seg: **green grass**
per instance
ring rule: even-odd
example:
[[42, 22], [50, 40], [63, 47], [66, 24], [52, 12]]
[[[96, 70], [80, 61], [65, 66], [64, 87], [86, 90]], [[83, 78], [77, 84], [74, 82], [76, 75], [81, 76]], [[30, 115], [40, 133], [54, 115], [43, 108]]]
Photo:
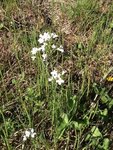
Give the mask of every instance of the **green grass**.
[[[28, 0], [24, 2], [23, 1], [9, 0], [4, 0], [0, 2], [0, 33], [2, 36], [0, 40], [1, 47], [0, 54], [0, 95], [1, 99], [0, 103], [0, 149], [14, 150], [18, 149], [35, 150], [65, 149], [78, 150], [110, 150], [113, 146], [112, 142], [113, 140], [112, 131], [113, 121], [112, 117], [113, 113], [112, 108], [113, 110], [113, 82], [107, 81], [107, 77], [113, 76], [112, 60], [113, 56], [112, 52], [113, 44], [113, 3], [102, 2], [96, 0], [92, 1], [84, 0], [78, 0], [72, 3], [62, 4], [59, 8], [62, 14], [64, 21], [70, 22], [72, 32], [68, 35], [63, 32], [61, 28], [65, 27], [62, 21], [58, 23], [51, 19], [57, 17], [52, 15], [50, 6], [49, 13], [44, 16], [43, 11], [43, 7], [47, 10], [46, 5], [40, 4], [37, 2]], [[38, 41], [39, 35], [47, 31], [51, 33], [54, 32], [60, 37], [56, 40], [51, 40], [47, 46], [47, 62], [43, 62], [41, 52], [37, 53], [35, 62], [31, 58], [31, 51], [33, 47], [40, 47]], [[54, 81], [49, 83], [48, 79], [51, 75], [51, 71], [55, 69], [60, 72], [64, 70], [68, 71], [63, 75], [64, 83], [65, 84], [59, 85]], [[30, 128], [34, 128], [36, 134], [35, 138], [30, 138], [24, 142], [23, 137], [24, 131]], [[54, 43], [58, 46], [63, 45], [64, 47], [64, 53], [52, 50], [50, 46]], [[50, 25], [47, 21], [47, 16], [53, 23]], [[70, 35], [71, 39], [67, 40]], [[51, 4], [54, 8], [54, 3]]]

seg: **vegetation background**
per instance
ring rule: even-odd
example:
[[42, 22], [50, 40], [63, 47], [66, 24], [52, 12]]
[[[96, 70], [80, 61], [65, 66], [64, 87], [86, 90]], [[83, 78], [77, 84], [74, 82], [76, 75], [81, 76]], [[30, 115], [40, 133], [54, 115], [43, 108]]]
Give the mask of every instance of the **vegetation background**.
[[[1, 0], [0, 3], [0, 149], [3, 150], [58, 150], [113, 150], [113, 65], [113, 0], [39, 0]], [[50, 46], [48, 46], [48, 62], [47, 64], [43, 62], [39, 54], [34, 62], [31, 58], [31, 51], [33, 47], [39, 47], [38, 36], [45, 32], [55, 33], [59, 36], [56, 42], [57, 45], [63, 44], [64, 49], [64, 53], [57, 53], [51, 50]], [[60, 86], [53, 82], [52, 83], [48, 82], [48, 78], [52, 69], [62, 70], [66, 70], [66, 74], [64, 76], [64, 83]], [[35, 130], [36, 134], [35, 138], [31, 138], [26, 141], [23, 141], [23, 132], [31, 127]]]

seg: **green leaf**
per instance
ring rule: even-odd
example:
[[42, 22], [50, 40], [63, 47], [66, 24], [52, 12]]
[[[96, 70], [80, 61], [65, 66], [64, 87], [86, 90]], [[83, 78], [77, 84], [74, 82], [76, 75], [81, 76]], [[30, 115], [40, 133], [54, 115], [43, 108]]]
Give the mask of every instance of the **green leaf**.
[[82, 124], [75, 121], [73, 121], [74, 128], [77, 130], [81, 130], [83, 125]]
[[104, 150], [108, 150], [109, 148], [109, 144], [110, 142], [108, 138], [105, 138], [103, 142], [103, 148]]
[[85, 139], [85, 141], [89, 141], [91, 137], [91, 134], [88, 134]]
[[16, 79], [12, 79], [12, 84], [16, 85], [17, 84], [17, 80]]
[[67, 114], [63, 113], [61, 117], [62, 118], [64, 123], [66, 124], [70, 123], [69, 122]]
[[78, 44], [78, 49], [83, 49], [83, 44], [81, 43]]
[[96, 83], [94, 83], [93, 86], [93, 88], [96, 94], [99, 94], [100, 93], [99, 88], [98, 88]]
[[102, 135], [98, 128], [95, 126], [93, 126], [91, 130], [92, 134], [92, 137], [102, 137]]
[[105, 108], [102, 112], [101, 110], [101, 115], [105, 117], [108, 115], [108, 109]]
[[4, 24], [2, 23], [0, 23], [0, 28], [1, 30], [4, 26]]
[[110, 27], [112, 30], [113, 26], [113, 20], [110, 24]]
[[68, 103], [70, 108], [72, 109], [75, 103], [75, 99], [73, 97], [69, 99]]
[[101, 96], [101, 102], [104, 104], [106, 104], [109, 100], [107, 96], [105, 95], [103, 96]]
[[85, 120], [79, 121], [72, 121], [72, 124], [75, 126], [73, 127], [77, 130], [80, 130], [86, 126], [89, 125], [89, 121], [88, 118], [83, 119]]
[[62, 122], [61, 120], [60, 124], [57, 129], [57, 135], [59, 139], [63, 134], [65, 130], [69, 124], [69, 120], [67, 114], [63, 113], [61, 117], [62, 118]]
[[113, 105], [113, 100], [111, 99], [108, 105], [108, 106], [110, 110]]

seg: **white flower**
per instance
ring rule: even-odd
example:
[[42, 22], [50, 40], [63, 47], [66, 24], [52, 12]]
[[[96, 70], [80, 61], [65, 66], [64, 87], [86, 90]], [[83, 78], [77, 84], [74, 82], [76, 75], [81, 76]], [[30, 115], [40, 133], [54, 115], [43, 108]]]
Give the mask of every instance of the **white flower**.
[[56, 47], [56, 45], [53, 44], [52, 47], [54, 50]]
[[31, 133], [34, 133], [34, 129], [32, 128], [29, 129]]
[[46, 46], [48, 44], [46, 42], [42, 45]]
[[34, 138], [36, 134], [37, 133], [31, 133], [31, 137]]
[[23, 139], [24, 142], [25, 140], [26, 142], [27, 138], [24, 134]]
[[38, 41], [40, 44], [44, 43], [44, 38], [42, 37], [41, 39], [41, 36], [38, 40]]
[[45, 51], [45, 46], [43, 45], [40, 47], [43, 52]]
[[44, 36], [41, 34], [38, 36], [41, 38]]
[[49, 33], [47, 32], [43, 33], [45, 34], [40, 34], [39, 37], [38, 42], [41, 44], [49, 40], [50, 40], [51, 37]]
[[54, 69], [51, 73], [51, 74], [54, 79], [58, 77], [58, 72], [55, 70]]
[[47, 56], [47, 54], [42, 54], [43, 60], [44, 62], [46, 60]]
[[41, 49], [43, 53], [45, 50], [45, 46], [46, 48], [47, 43], [45, 43], [40, 47], [40, 51]]
[[58, 83], [60, 85], [65, 82], [64, 81], [64, 80], [60, 78], [59, 77], [56, 81], [56, 83]]
[[61, 74], [59, 73], [55, 70], [54, 69], [51, 73], [52, 76], [49, 78], [48, 77], [48, 81], [52, 82], [50, 81], [55, 80], [57, 84], [58, 83], [60, 86], [63, 82], [64, 84], [64, 81], [61, 77], [61, 75], [65, 74], [66, 71], [64, 69], [64, 72], [63, 70]]
[[25, 131], [25, 136], [28, 137], [30, 136], [30, 131]]
[[35, 55], [39, 50], [39, 49], [35, 47], [31, 49], [33, 50], [31, 51], [32, 55]]
[[23, 137], [23, 141], [25, 141], [29, 138], [32, 137], [30, 138], [34, 138], [36, 134], [37, 133], [35, 133], [33, 128], [29, 128], [29, 129], [25, 131]]
[[48, 81], [51, 82], [53, 79], [53, 77], [49, 78], [48, 77]]
[[57, 50], [63, 53], [64, 51], [63, 46], [59, 46], [61, 47], [57, 48]]
[[51, 33], [52, 38], [57, 38], [59, 36], [55, 34], [56, 33]]
[[50, 40], [51, 37], [49, 33], [47, 32], [46, 31], [43, 35], [44, 40], [46, 41]]
[[63, 75], [68, 71], [64, 70], [62, 71], [62, 75]]
[[30, 129], [31, 135], [31, 137], [34, 138], [36, 134], [37, 133], [35, 133], [33, 128]]
[[31, 59], [34, 61], [36, 57], [37, 56], [31, 56]]

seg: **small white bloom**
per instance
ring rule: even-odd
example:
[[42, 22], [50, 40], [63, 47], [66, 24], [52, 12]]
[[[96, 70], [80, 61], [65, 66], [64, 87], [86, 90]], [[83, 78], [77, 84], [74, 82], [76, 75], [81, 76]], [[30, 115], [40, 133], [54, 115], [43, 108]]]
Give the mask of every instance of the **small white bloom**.
[[32, 134], [34, 131], [34, 130], [35, 129], [31, 128], [29, 129]]
[[53, 79], [53, 77], [49, 78], [48, 77], [48, 81], [51, 82]]
[[31, 51], [32, 55], [34, 55], [39, 51], [38, 48], [35, 47], [31, 49], [33, 50]]
[[40, 44], [44, 43], [44, 39], [43, 38], [39, 38], [38, 41]]
[[47, 56], [47, 54], [42, 54], [43, 60], [44, 62], [46, 60]]
[[31, 59], [34, 61], [36, 57], [37, 56], [31, 56]]
[[55, 34], [56, 33], [51, 33], [52, 38], [57, 38], [59, 36]]
[[41, 34], [38, 36], [41, 38], [44, 36]]
[[24, 142], [25, 140], [26, 142], [27, 138], [24, 134], [23, 139]]
[[38, 42], [41, 44], [49, 40], [50, 40], [51, 37], [49, 33], [47, 32], [43, 33], [45, 34], [41, 34], [40, 33]]
[[31, 137], [34, 138], [36, 134], [35, 132], [31, 134]]
[[47, 43], [44, 43], [40, 48], [40, 49], [43, 53], [45, 50], [45, 46], [46, 48]]
[[59, 73], [57, 73], [57, 78], [60, 78], [61, 74]]
[[27, 131], [25, 131], [25, 136], [28, 137], [30, 136], [30, 131], [25, 130]]
[[60, 78], [56, 80], [56, 84], [57, 83], [60, 85], [65, 82], [64, 81], [64, 80]]
[[46, 42], [42, 44], [45, 46], [48, 44]]
[[40, 47], [42, 51], [43, 53], [45, 50], [45, 46], [43, 45]]
[[49, 33], [47, 32], [46, 31], [43, 35], [44, 40], [46, 41], [50, 40], [51, 37]]
[[25, 141], [29, 138], [31, 137], [34, 138], [36, 134], [37, 133], [35, 133], [33, 128], [30, 128], [24, 132], [23, 141]]
[[59, 46], [61, 47], [57, 48], [57, 50], [63, 53], [64, 51], [63, 46]]
[[35, 133], [33, 128], [30, 129], [31, 135], [31, 137], [34, 138], [36, 134], [37, 133]]
[[56, 47], [56, 45], [53, 44], [52, 47], [54, 50]]
[[62, 75], [63, 75], [68, 71], [64, 70], [62, 71]]
[[51, 74], [53, 78], [57, 78], [58, 76], [58, 72], [55, 70], [54, 69], [51, 73]]
[[61, 77], [62, 74], [63, 76], [66, 72], [64, 69], [61, 74], [56, 71], [57, 70], [53, 70], [51, 73], [52, 77], [48, 78], [48, 81], [52, 82], [50, 81], [55, 80], [57, 84], [58, 82], [58, 85], [62, 85], [60, 84], [64, 83], [64, 81]]

